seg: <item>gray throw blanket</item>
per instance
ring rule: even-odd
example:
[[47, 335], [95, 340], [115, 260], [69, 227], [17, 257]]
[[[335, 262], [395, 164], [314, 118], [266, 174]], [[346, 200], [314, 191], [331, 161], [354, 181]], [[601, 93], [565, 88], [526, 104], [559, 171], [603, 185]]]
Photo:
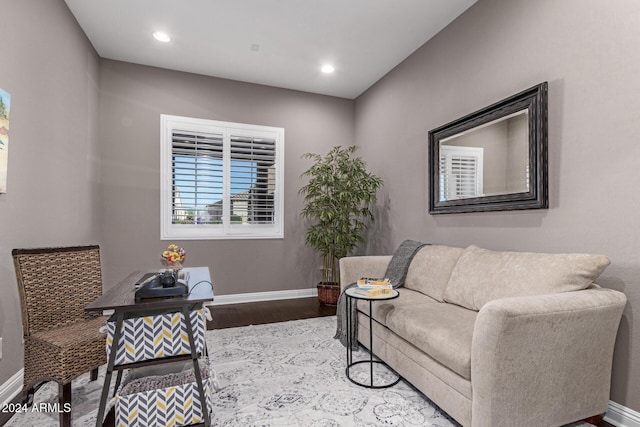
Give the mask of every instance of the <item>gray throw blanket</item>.
[[[404, 240], [394, 253], [385, 272], [385, 278], [388, 278], [394, 289], [403, 286], [405, 281], [409, 266], [414, 256], [420, 248], [428, 244], [411, 240]], [[356, 285], [356, 283], [352, 283], [345, 287], [338, 300], [336, 311], [337, 317], [337, 329], [334, 338], [339, 340], [346, 347], [348, 342], [347, 337], [347, 298], [344, 291]], [[352, 350], [358, 350], [357, 333], [357, 316], [356, 303], [351, 305], [350, 319], [352, 319], [351, 332], [351, 338]]]

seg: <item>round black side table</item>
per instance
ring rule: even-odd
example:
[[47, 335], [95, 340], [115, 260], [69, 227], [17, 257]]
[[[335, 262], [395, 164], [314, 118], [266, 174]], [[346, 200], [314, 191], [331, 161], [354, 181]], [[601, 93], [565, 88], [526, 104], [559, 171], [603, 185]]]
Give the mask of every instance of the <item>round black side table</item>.
[[[355, 292], [355, 288], [348, 288], [345, 292], [346, 296], [347, 314], [347, 359], [346, 376], [353, 383], [364, 387], [376, 389], [391, 387], [399, 382], [400, 376], [394, 371], [383, 361], [373, 359], [373, 335], [372, 328], [373, 320], [372, 303], [375, 301], [384, 301], [394, 299], [399, 296], [399, 292], [395, 290], [388, 294], [384, 294], [376, 296], [368, 296]], [[353, 361], [352, 338], [352, 333], [351, 328], [357, 328], [357, 313], [356, 319], [352, 319], [352, 305], [358, 301], [354, 300], [364, 300], [369, 302], [369, 311], [368, 315], [369, 321], [369, 359], [365, 360]], [[398, 377], [390, 383], [380, 384], [374, 384], [374, 364], [378, 364], [383, 366]], [[351, 377], [350, 372], [350, 368], [359, 364], [366, 364], [369, 363], [370, 381], [368, 384], [361, 382]]]

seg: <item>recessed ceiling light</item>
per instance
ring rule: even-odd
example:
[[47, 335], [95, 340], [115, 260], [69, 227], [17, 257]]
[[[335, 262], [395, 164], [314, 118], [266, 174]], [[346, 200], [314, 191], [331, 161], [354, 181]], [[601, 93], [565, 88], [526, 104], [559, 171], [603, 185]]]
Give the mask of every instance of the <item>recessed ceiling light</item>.
[[168, 42], [171, 40], [169, 35], [163, 32], [154, 32], [153, 35], [154, 38], [159, 41], [164, 42]]
[[335, 69], [332, 65], [328, 64], [326, 64], [321, 67], [321, 71], [324, 73], [329, 74], [334, 72], [335, 70]]

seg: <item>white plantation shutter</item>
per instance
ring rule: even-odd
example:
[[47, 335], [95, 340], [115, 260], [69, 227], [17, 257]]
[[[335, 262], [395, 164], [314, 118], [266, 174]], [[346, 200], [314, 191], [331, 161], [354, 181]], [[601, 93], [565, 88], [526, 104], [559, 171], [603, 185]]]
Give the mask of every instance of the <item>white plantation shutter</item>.
[[223, 198], [223, 135], [219, 133], [192, 132], [187, 130], [178, 129], [172, 131], [172, 196], [171, 207], [173, 224], [186, 224], [193, 223], [208, 224], [221, 222], [222, 211], [216, 212], [208, 206], [208, 201]]
[[453, 200], [464, 198], [479, 197], [483, 195], [483, 171], [482, 167], [483, 163], [483, 148], [471, 147], [450, 146], [442, 145], [440, 149], [440, 201]]
[[273, 238], [283, 238], [283, 205], [282, 192], [284, 129], [270, 127], [161, 115], [162, 136], [161, 175], [162, 239]]
[[[271, 138], [257, 138], [235, 135], [230, 136], [230, 155], [231, 163], [229, 180], [231, 188], [231, 215], [230, 222], [235, 223], [266, 224], [273, 224], [275, 219], [274, 199], [275, 187], [276, 140]], [[248, 181], [253, 182], [251, 188], [242, 191]]]

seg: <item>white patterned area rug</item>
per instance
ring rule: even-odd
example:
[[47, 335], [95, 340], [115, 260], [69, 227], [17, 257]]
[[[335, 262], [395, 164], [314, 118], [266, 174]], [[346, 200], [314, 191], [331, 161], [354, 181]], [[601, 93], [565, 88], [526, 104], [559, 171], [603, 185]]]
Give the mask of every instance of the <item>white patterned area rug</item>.
[[[337, 319], [333, 316], [287, 322], [210, 331], [207, 336], [207, 342], [221, 388], [214, 398], [214, 422], [220, 426], [301, 426], [308, 427], [369, 426], [423, 426], [448, 427], [457, 425], [440, 412], [419, 393], [402, 381], [391, 388], [377, 390], [364, 388], [351, 383], [345, 376], [346, 350], [334, 337]], [[358, 351], [354, 356], [365, 357], [365, 351]]]
[[[413, 387], [403, 381], [387, 389], [367, 389], [351, 383], [345, 376], [346, 350], [334, 337], [337, 319], [333, 316], [287, 322], [211, 331], [207, 335], [207, 343], [221, 388], [214, 398], [214, 425], [219, 426], [327, 427], [350, 426], [418, 426], [449, 427], [458, 425]], [[369, 358], [365, 349], [355, 353], [356, 358]], [[355, 372], [354, 376], [365, 375], [358, 380], [368, 379], [368, 372]], [[575, 423], [570, 427], [589, 426], [585, 423]]]
[[[240, 427], [279, 427], [406, 426], [454, 427], [458, 425], [420, 393], [403, 381], [387, 389], [367, 389], [351, 383], [345, 376], [346, 350], [334, 337], [337, 318], [332, 316], [271, 324], [207, 331], [207, 341], [211, 362], [216, 371], [220, 389], [213, 397], [212, 425]], [[89, 382], [87, 373], [73, 383], [72, 402], [73, 426], [94, 426], [104, 373], [104, 365], [97, 381]], [[5, 426], [57, 426], [58, 414], [42, 412], [28, 412], [15, 415]], [[57, 386], [50, 382], [36, 393], [35, 402], [55, 403], [57, 399]], [[360, 379], [368, 378], [368, 373], [354, 371], [353, 375]], [[369, 357], [364, 350], [354, 353], [355, 359]], [[389, 373], [377, 371], [383, 380], [388, 379]], [[574, 423], [571, 427], [589, 427], [587, 423]]]

